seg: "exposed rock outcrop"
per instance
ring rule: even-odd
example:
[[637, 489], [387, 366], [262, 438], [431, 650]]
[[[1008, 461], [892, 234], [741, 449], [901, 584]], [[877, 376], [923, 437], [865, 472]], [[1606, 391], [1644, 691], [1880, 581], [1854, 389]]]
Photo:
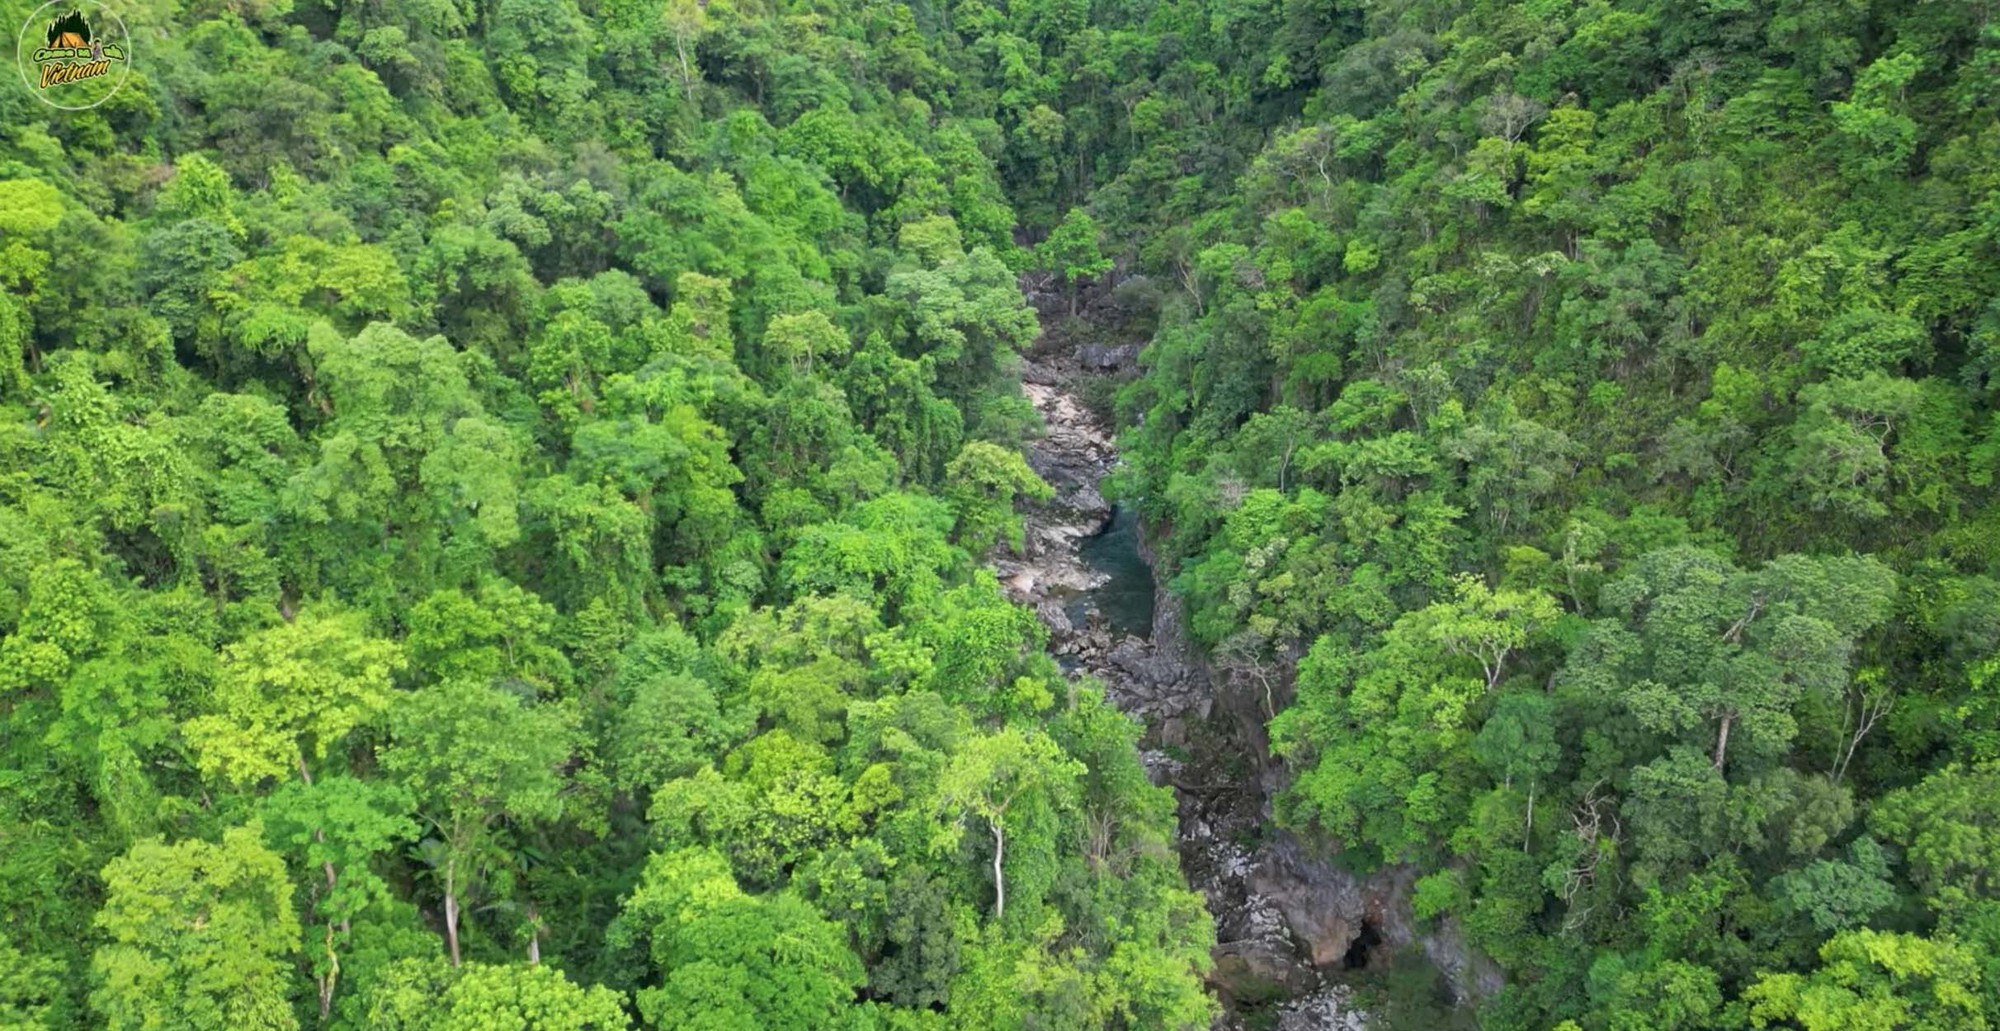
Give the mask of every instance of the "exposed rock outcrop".
[[1087, 371], [1099, 373], [1121, 371], [1136, 365], [1141, 348], [1135, 344], [1113, 346], [1097, 344], [1086, 344], [1078, 350], [1077, 359], [1080, 366]]

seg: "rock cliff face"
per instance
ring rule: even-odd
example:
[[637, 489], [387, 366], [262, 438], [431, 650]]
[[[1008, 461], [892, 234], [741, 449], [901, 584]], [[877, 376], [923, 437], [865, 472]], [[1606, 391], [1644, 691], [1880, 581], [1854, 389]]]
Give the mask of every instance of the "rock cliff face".
[[1178, 801], [1181, 861], [1192, 885], [1204, 893], [1217, 924], [1216, 966], [1209, 980], [1227, 1009], [1218, 1028], [1242, 1028], [1247, 1010], [1274, 1012], [1283, 1031], [1366, 1027], [1352, 988], [1337, 978], [1413, 944], [1420, 946], [1464, 998], [1497, 990], [1498, 971], [1470, 954], [1452, 927], [1426, 934], [1411, 919], [1409, 901], [1415, 871], [1396, 867], [1361, 877], [1327, 863], [1290, 835], [1271, 827], [1269, 799], [1282, 784], [1284, 770], [1270, 759], [1264, 733], [1267, 698], [1264, 686], [1210, 669], [1185, 641], [1179, 600], [1157, 586], [1151, 635], [1116, 635], [1088, 601], [1106, 577], [1083, 560], [1079, 545], [1108, 526], [1114, 513], [1098, 486], [1118, 460], [1111, 434], [1079, 400], [1075, 389], [1085, 376], [1113, 373], [1136, 358], [1136, 349], [1086, 345], [1063, 354], [1040, 354], [1024, 371], [1024, 390], [1047, 422], [1048, 434], [1031, 449], [1029, 463], [1057, 490], [1053, 502], [1030, 509], [1023, 555], [996, 555], [992, 562], [1014, 599], [1035, 609], [1051, 630], [1052, 647], [1074, 674], [1097, 676], [1116, 705], [1145, 722], [1143, 759], [1155, 782], [1174, 787]]

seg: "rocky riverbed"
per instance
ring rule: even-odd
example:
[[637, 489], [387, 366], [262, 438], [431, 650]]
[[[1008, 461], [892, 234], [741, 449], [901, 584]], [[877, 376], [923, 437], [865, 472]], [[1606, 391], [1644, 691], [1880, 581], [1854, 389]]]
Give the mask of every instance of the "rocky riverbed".
[[[1461, 998], [1498, 990], [1498, 970], [1471, 955], [1452, 926], [1425, 932], [1411, 918], [1409, 900], [1415, 872], [1397, 867], [1360, 877], [1325, 862], [1289, 834], [1273, 829], [1269, 800], [1282, 784], [1283, 770], [1268, 758], [1266, 685], [1212, 670], [1186, 641], [1179, 600], [1155, 586], [1150, 631], [1116, 632], [1098, 602], [1110, 574], [1086, 558], [1089, 543], [1111, 525], [1115, 511], [1100, 487], [1118, 460], [1113, 434], [1079, 398], [1087, 376], [1114, 375], [1136, 358], [1136, 347], [1052, 346], [1045, 343], [1023, 370], [1024, 390], [1046, 422], [1048, 432], [1030, 451], [1029, 462], [1056, 490], [1053, 501], [1028, 510], [1024, 553], [995, 556], [993, 563], [1014, 600], [1033, 607], [1050, 629], [1052, 648], [1073, 675], [1098, 678], [1115, 704], [1145, 723], [1142, 758], [1154, 781], [1172, 787], [1178, 800], [1179, 848], [1188, 881], [1205, 895], [1218, 927], [1211, 985], [1226, 1007], [1217, 1029], [1276, 1026], [1281, 1031], [1357, 1031], [1370, 1025], [1352, 982], [1395, 956], [1422, 953]], [[1150, 562], [1141, 533], [1138, 558]]]
[[1098, 487], [1118, 459], [1110, 434], [1078, 399], [1072, 387], [1086, 372], [1075, 355], [1044, 355], [1025, 370], [1025, 390], [1047, 423], [1049, 433], [1030, 450], [1029, 463], [1057, 489], [1054, 501], [1029, 511], [1024, 555], [997, 557], [994, 564], [1015, 600], [1033, 607], [1050, 628], [1053, 649], [1075, 675], [1099, 678], [1114, 703], [1146, 723], [1144, 762], [1156, 782], [1173, 786], [1179, 802], [1180, 850], [1191, 882], [1206, 895], [1219, 928], [1213, 985], [1229, 1009], [1218, 1027], [1240, 1028], [1249, 1009], [1276, 1008], [1276, 1026], [1288, 1031], [1365, 1028], [1350, 987], [1324, 978], [1322, 971], [1344, 965], [1369, 915], [1367, 893], [1333, 886], [1346, 883], [1298, 853], [1295, 843], [1262, 839], [1265, 816], [1260, 713], [1233, 713], [1203, 663], [1184, 645], [1178, 603], [1161, 591], [1148, 634], [1117, 634], [1090, 596], [1110, 575], [1084, 560], [1084, 544], [1109, 526], [1115, 512]]

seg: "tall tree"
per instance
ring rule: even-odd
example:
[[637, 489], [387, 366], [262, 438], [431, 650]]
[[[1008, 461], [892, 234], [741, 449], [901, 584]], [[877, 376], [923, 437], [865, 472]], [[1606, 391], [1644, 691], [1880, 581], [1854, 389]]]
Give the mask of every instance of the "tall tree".
[[382, 765], [411, 793], [438, 846], [432, 864], [444, 907], [444, 930], [451, 964], [461, 963], [460, 924], [464, 894], [485, 868], [500, 861], [505, 841], [497, 834], [504, 825], [553, 818], [562, 812], [564, 779], [560, 767], [570, 759], [576, 748], [576, 717], [564, 704], [529, 704], [514, 692], [472, 680], [448, 680], [414, 693], [392, 714], [393, 742], [381, 755]]
[[1065, 284], [1072, 316], [1076, 315], [1081, 284], [1085, 280], [1102, 276], [1113, 268], [1114, 262], [1102, 254], [1099, 225], [1083, 208], [1072, 208], [1037, 249], [1038, 255], [1044, 267], [1058, 276]]
[[1056, 743], [1047, 736], [1010, 727], [993, 734], [976, 737], [960, 747], [938, 781], [938, 806], [946, 820], [938, 842], [947, 847], [957, 847], [968, 816], [984, 821], [992, 840], [991, 864], [995, 923], [1004, 919], [1006, 899], [1005, 863], [1010, 815], [1018, 821], [1022, 810], [1033, 804], [1060, 805], [1070, 802], [1077, 778], [1084, 772], [1080, 764], [1066, 757]]

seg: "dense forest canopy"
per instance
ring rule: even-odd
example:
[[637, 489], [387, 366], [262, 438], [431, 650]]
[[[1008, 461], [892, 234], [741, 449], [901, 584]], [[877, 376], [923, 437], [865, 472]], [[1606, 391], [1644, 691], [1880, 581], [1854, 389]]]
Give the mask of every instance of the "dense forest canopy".
[[[106, 104], [73, 113], [0, 89], [0, 1027], [14, 1029], [1204, 1028], [1217, 1010], [1202, 984], [1215, 930], [1175, 862], [1173, 799], [1139, 765], [1139, 726], [1055, 665], [1034, 614], [1007, 601], [980, 556], [1022, 542], [1017, 502], [1048, 494], [1019, 450], [1039, 429], [1016, 377], [1039, 328], [1017, 277], [1045, 273], [1082, 329], [1144, 336], [1143, 370], [1105, 403], [1126, 427], [1117, 491], [1150, 525], [1159, 567], [1216, 667], [1272, 682], [1270, 738], [1289, 775], [1274, 820], [1349, 869], [1414, 868], [1414, 917], [1458, 930], [1507, 974], [1479, 1015], [1493, 1029], [1887, 1031], [2000, 1025], [2000, 419], [2000, 6], [1983, 0], [855, 0], [120, 0], [133, 70]], [[6, 0], [10, 27], [52, 15]]]

